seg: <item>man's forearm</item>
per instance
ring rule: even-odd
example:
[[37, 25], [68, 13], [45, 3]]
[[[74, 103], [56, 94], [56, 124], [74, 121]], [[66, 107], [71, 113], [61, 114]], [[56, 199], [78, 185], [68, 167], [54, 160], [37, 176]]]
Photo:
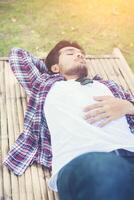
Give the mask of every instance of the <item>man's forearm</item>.
[[19, 82], [23, 87], [26, 90], [27, 94], [30, 94], [31, 88], [33, 83], [41, 74], [38, 69], [40, 67], [43, 65], [43, 61], [40, 61], [38, 58], [34, 57], [28, 52], [22, 49], [18, 48], [13, 48], [10, 53], [9, 58], [10, 65], [16, 77]]

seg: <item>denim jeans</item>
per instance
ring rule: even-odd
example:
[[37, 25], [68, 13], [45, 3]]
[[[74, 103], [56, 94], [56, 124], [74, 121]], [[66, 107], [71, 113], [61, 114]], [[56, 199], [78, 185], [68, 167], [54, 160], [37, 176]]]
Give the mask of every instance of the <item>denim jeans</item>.
[[94, 152], [91, 153], [86, 153], [81, 155], [77, 157], [71, 161], [61, 169], [58, 175], [57, 184], [60, 200], [134, 200], [134, 159], [126, 159], [122, 157], [116, 155], [112, 153]]

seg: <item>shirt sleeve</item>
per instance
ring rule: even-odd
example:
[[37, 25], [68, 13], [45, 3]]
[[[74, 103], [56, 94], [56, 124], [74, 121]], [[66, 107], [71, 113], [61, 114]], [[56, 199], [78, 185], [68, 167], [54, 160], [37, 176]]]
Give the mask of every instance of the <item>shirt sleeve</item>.
[[33, 86], [34, 81], [38, 78], [40, 78], [41, 74], [47, 72], [46, 67], [43, 61], [34, 56], [28, 52], [20, 48], [12, 48], [9, 55], [9, 61], [11, 68], [13, 71], [17, 79], [22, 86], [25, 90], [28, 95], [30, 95], [32, 86]]

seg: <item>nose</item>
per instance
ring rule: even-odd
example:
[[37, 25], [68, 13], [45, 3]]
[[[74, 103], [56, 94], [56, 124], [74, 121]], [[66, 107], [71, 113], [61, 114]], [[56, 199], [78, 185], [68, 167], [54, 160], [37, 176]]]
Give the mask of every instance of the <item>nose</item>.
[[84, 56], [81, 52], [77, 52], [76, 55], [77, 58], [84, 58]]

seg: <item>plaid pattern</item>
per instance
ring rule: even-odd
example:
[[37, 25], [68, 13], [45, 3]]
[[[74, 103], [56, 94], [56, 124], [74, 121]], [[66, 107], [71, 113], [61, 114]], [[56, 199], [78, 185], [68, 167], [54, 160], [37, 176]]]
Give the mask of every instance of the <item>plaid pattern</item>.
[[[15, 75], [19, 82], [24, 88], [26, 92], [29, 96], [29, 100], [24, 120], [24, 129], [9, 152], [5, 159], [3, 163], [16, 175], [22, 175], [26, 168], [34, 162], [38, 163], [46, 167], [51, 170], [52, 155], [51, 146], [51, 140], [49, 131], [44, 114], [43, 107], [47, 94], [53, 84], [57, 81], [64, 80], [64, 79], [60, 74], [50, 75], [47, 72], [44, 62], [37, 58], [31, 55], [30, 53], [18, 48], [12, 48], [9, 59], [11, 67]], [[99, 81], [107, 86], [112, 92], [114, 96], [119, 98], [126, 99], [134, 104], [134, 99], [129, 93], [125, 91], [113, 81], [105, 81], [97, 75], [93, 79]], [[126, 116], [131, 132], [134, 133], [134, 115], [128, 115]], [[115, 151], [116, 155], [128, 156], [132, 156], [132, 152], [125, 151], [120, 149]]]

